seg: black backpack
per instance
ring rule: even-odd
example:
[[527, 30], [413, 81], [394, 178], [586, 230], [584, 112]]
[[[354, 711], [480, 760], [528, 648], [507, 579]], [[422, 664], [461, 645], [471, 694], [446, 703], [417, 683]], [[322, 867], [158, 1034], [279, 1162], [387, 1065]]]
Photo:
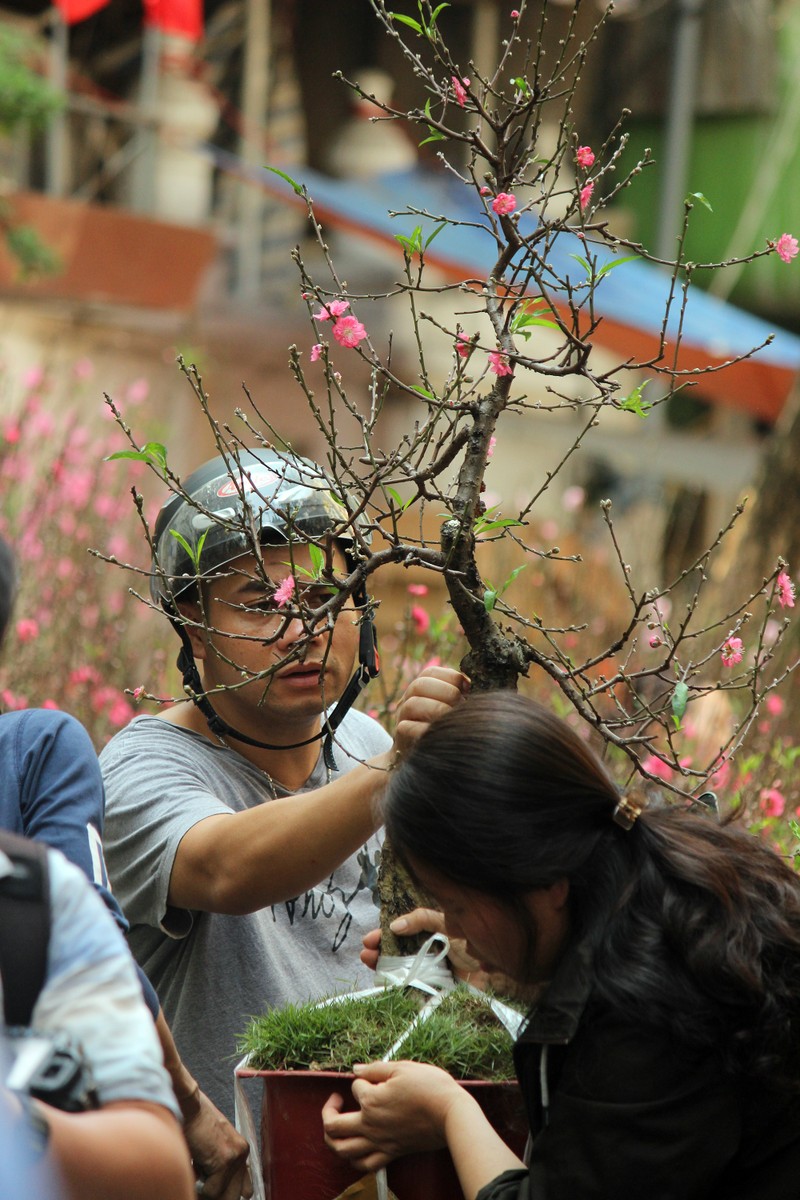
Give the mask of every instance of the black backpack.
[[2, 979], [5, 1022], [7, 1026], [28, 1026], [36, 1000], [45, 982], [50, 928], [49, 878], [46, 845], [0, 830], [0, 848], [13, 863], [13, 872], [0, 879], [0, 975]]

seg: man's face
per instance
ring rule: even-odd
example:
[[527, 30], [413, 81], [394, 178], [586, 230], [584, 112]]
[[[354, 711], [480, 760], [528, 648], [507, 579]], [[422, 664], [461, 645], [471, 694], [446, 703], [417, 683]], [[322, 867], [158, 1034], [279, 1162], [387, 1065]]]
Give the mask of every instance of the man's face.
[[[289, 546], [266, 546], [262, 551], [263, 571], [259, 576], [255, 556], [245, 554], [227, 567], [225, 577], [211, 582], [205, 589], [205, 630], [192, 637], [195, 657], [203, 662], [204, 687], [226, 686], [225, 707], [255, 721], [268, 713], [271, 721], [291, 721], [314, 718], [338, 699], [351, 676], [359, 638], [358, 613], [350, 603], [339, 614], [334, 624], [324, 618], [310, 634], [309, 610], [319, 608], [332, 593], [330, 588], [311, 584], [311, 560], [308, 547], [300, 543]], [[288, 603], [277, 605], [274, 591], [293, 574], [296, 584]], [[344, 558], [338, 547], [333, 554], [333, 566], [338, 575], [348, 574]], [[270, 677], [252, 678], [274, 667], [278, 668]], [[303, 616], [286, 619], [293, 609], [302, 611]], [[262, 575], [266, 574], [272, 586], [265, 587]]]

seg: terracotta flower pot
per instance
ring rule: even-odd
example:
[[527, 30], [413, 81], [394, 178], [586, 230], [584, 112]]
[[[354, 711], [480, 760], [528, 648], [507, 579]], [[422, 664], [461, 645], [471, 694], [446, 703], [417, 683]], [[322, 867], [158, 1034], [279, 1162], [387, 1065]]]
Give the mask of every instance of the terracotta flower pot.
[[[333, 1091], [345, 1095], [349, 1107], [355, 1107], [350, 1094], [352, 1074], [306, 1071], [257, 1071], [244, 1068], [236, 1072], [244, 1078], [262, 1078], [264, 1090], [261, 1129], [261, 1151], [266, 1200], [335, 1200], [364, 1175], [341, 1162], [324, 1144], [320, 1109]], [[389, 1165], [387, 1173], [389, 1189], [398, 1200], [464, 1200], [450, 1156], [445, 1150], [406, 1156]], [[474, 1081], [462, 1084], [478, 1101], [491, 1124], [517, 1154], [522, 1155], [529, 1128], [517, 1083], [493, 1083]]]

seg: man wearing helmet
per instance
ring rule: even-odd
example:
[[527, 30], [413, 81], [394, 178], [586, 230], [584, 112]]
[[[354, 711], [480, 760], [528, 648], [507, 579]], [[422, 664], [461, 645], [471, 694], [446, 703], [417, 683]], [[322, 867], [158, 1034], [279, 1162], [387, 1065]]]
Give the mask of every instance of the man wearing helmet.
[[459, 699], [468, 682], [458, 671], [435, 667], [414, 680], [398, 708], [395, 745], [375, 721], [349, 707], [366, 680], [377, 672], [374, 632], [358, 555], [367, 535], [335, 495], [318, 467], [296, 458], [259, 450], [213, 460], [193, 474], [163, 507], [154, 534], [153, 596], [167, 611], [183, 642], [179, 663], [190, 700], [155, 716], [140, 716], [113, 738], [100, 757], [107, 791], [106, 856], [115, 891], [131, 924], [130, 945], [155, 985], [186, 1064], [222, 1111], [232, 1110], [232, 1070], [237, 1040], [251, 1015], [270, 1007], [330, 993], [366, 982], [359, 956], [361, 936], [375, 925], [376, 824], [374, 800], [394, 756]]

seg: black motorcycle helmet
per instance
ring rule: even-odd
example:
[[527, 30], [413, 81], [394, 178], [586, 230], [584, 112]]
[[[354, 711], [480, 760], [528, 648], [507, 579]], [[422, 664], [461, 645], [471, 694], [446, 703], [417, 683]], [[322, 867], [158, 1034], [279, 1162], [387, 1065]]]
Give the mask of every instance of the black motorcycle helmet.
[[[315, 540], [330, 534], [341, 544], [351, 570], [356, 561], [352, 531], [353, 520], [321, 468], [309, 460], [273, 450], [240, 450], [229, 457], [218, 455], [193, 472], [177, 492], [172, 494], [159, 512], [154, 531], [150, 587], [152, 599], [167, 611], [183, 642], [178, 662], [187, 694], [201, 710], [213, 733], [266, 749], [293, 749], [324, 736], [326, 764], [333, 769], [332, 736], [364, 686], [379, 670], [374, 623], [365, 584], [353, 598], [361, 611], [358, 667], [335, 707], [325, 718], [318, 736], [285, 748], [258, 741], [230, 727], [214, 709], [204, 692], [188, 638], [176, 604], [196, 587], [198, 578], [213, 576], [237, 558], [252, 551], [254, 537], [266, 545]], [[365, 542], [370, 534], [361, 518], [356, 518]]]

